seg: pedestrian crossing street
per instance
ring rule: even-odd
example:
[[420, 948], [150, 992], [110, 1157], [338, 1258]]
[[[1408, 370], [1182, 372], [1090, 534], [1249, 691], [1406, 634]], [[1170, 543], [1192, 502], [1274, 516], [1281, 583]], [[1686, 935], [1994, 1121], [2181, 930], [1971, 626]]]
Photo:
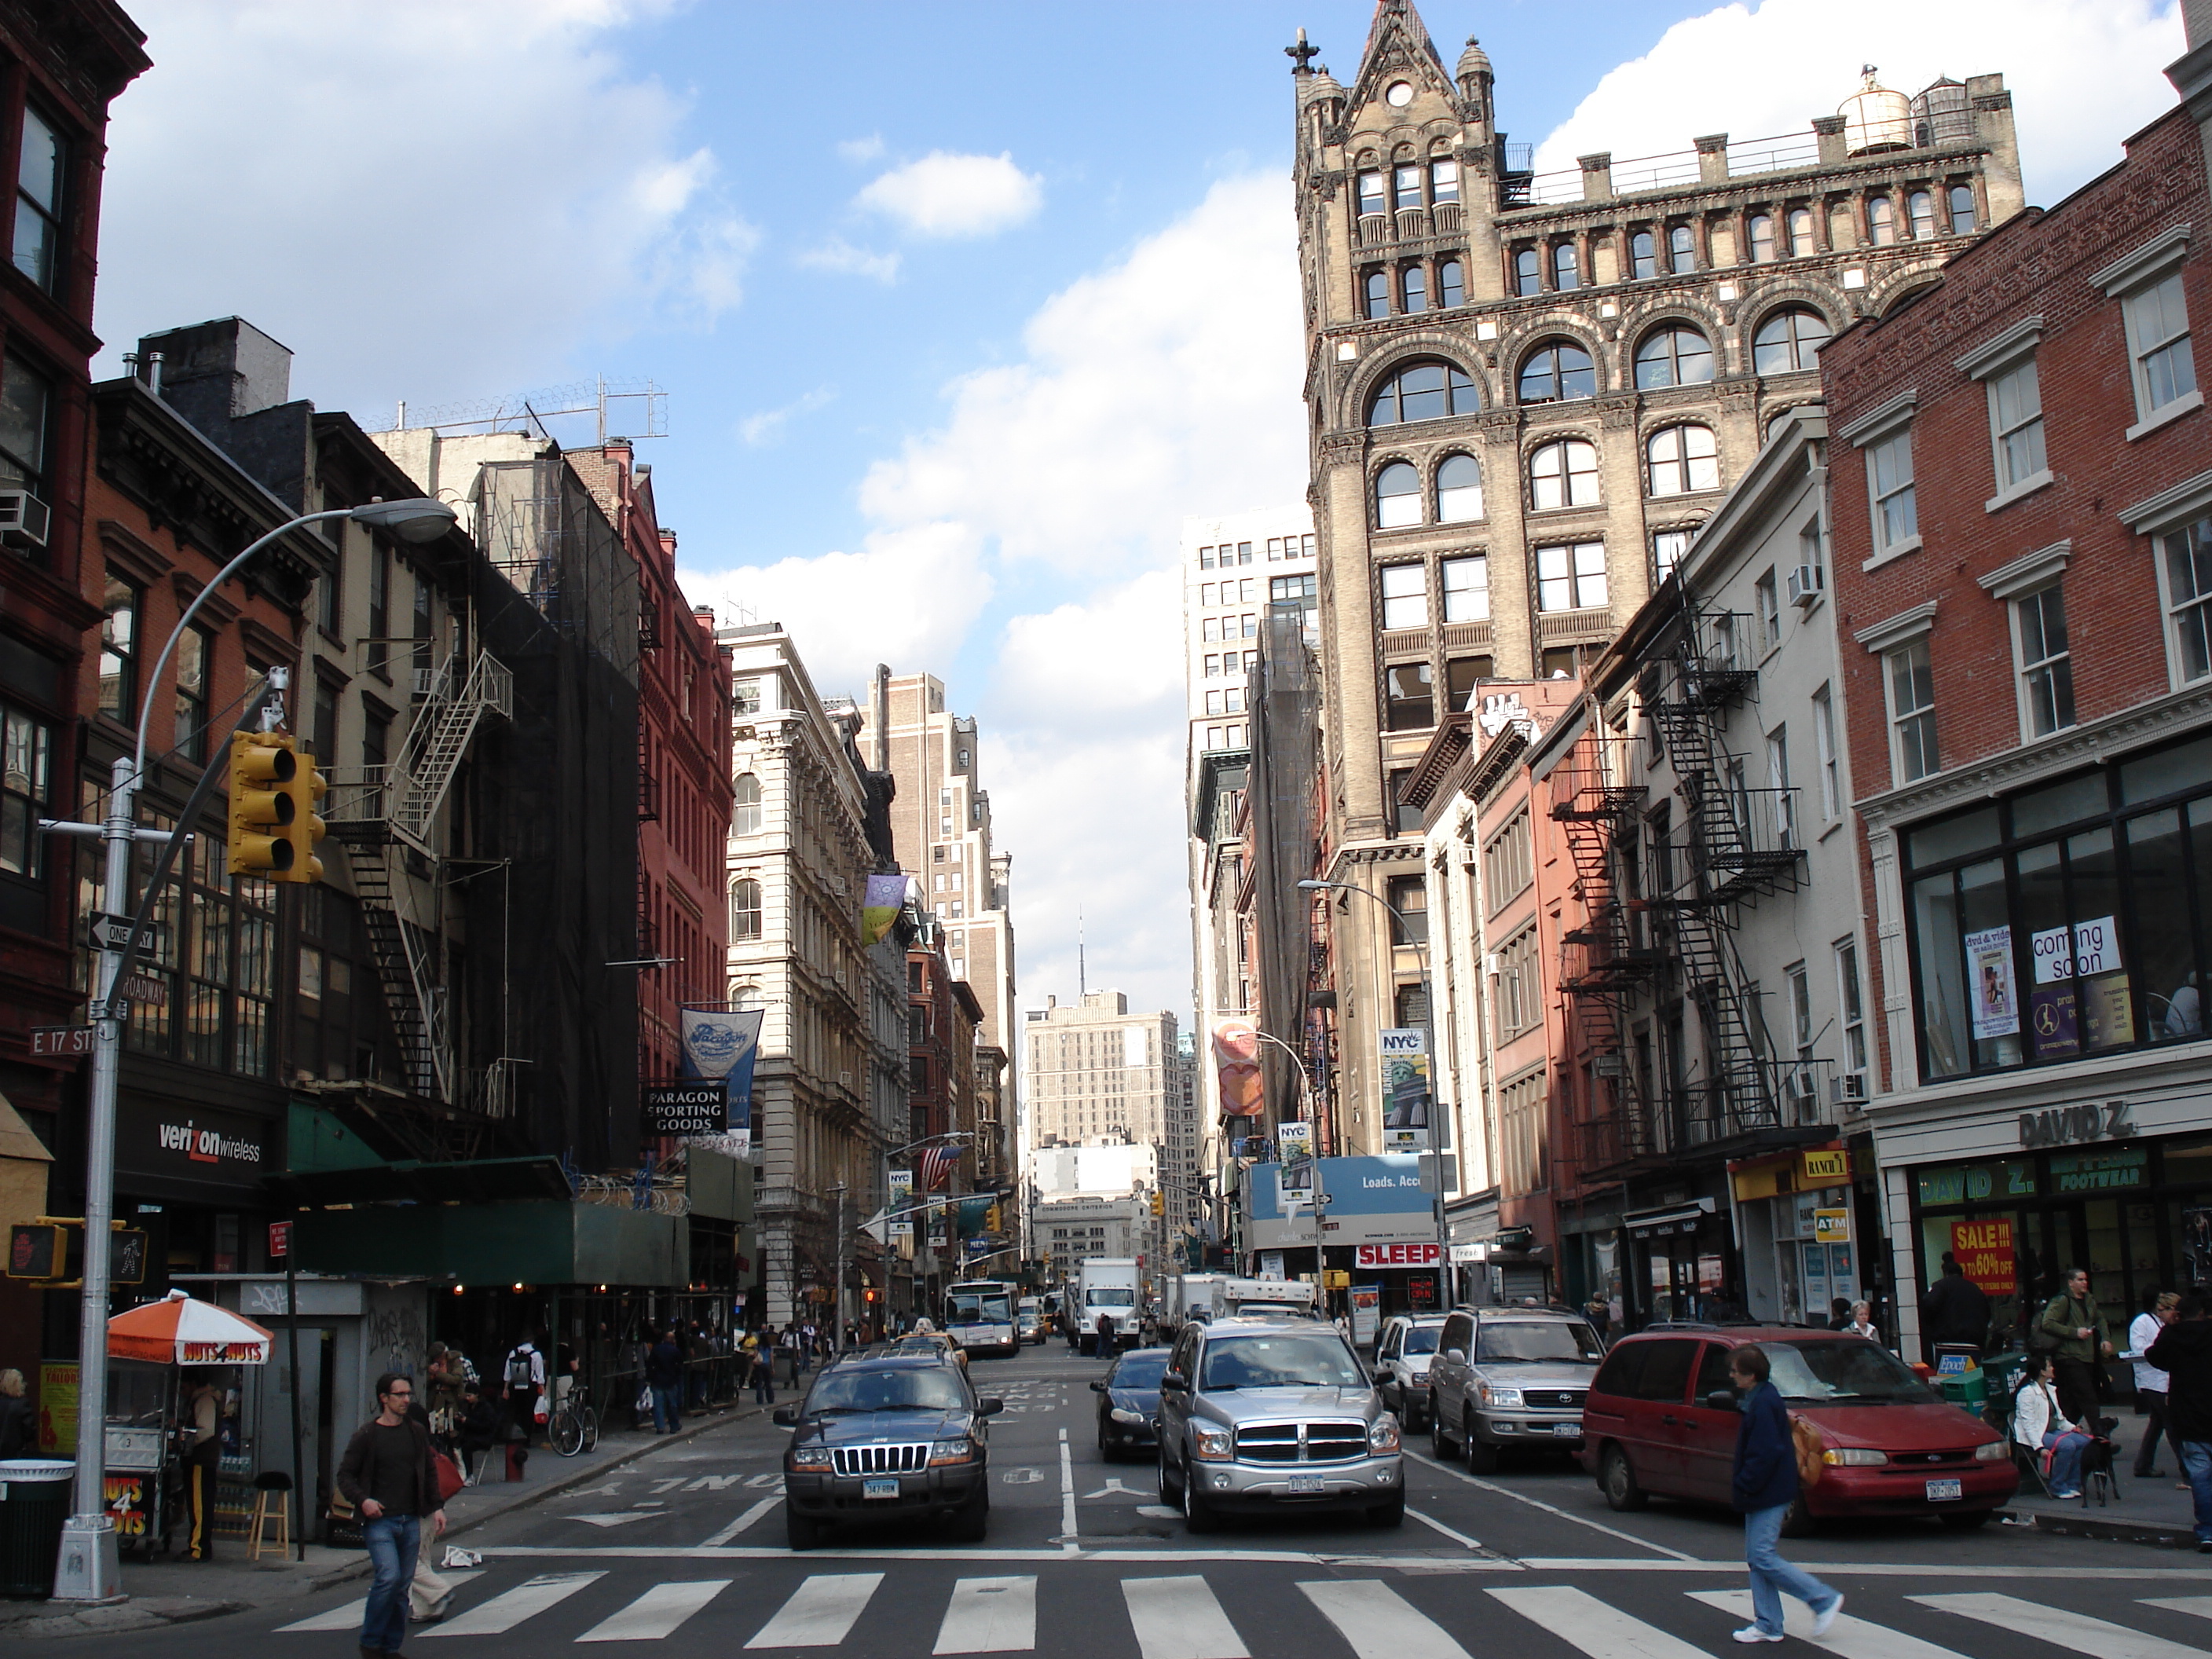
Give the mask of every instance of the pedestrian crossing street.
[[[1686, 1591], [1678, 1629], [1664, 1629], [1576, 1586], [1484, 1585], [1469, 1616], [1441, 1622], [1382, 1579], [1334, 1578], [1294, 1583], [1297, 1592], [1357, 1659], [1475, 1659], [1483, 1653], [1525, 1650], [1527, 1631], [1504, 1628], [1517, 1620], [1594, 1659], [1706, 1659], [1752, 1614], [1748, 1589]], [[1903, 1601], [1955, 1620], [1957, 1649], [1846, 1612], [1819, 1644], [1841, 1659], [1965, 1659], [1990, 1653], [1994, 1630], [2096, 1659], [2207, 1659], [2207, 1650], [2120, 1622], [2136, 1605], [2212, 1621], [2212, 1595], [2126, 1598], [2102, 1592], [2092, 1601], [2108, 1618], [2062, 1607], [1999, 1592], [1906, 1595]], [[453, 1616], [414, 1632], [419, 1640], [494, 1637], [521, 1630], [524, 1640], [595, 1644], [666, 1640], [708, 1609], [737, 1581], [726, 1577], [660, 1582], [576, 1634], [557, 1614], [562, 1605], [608, 1576], [604, 1570], [541, 1574], [477, 1601], [464, 1585]], [[805, 1577], [741, 1644], [749, 1651], [833, 1648], [846, 1644], [874, 1603], [879, 1618], [918, 1630], [940, 1591], [879, 1596], [884, 1572], [821, 1572]], [[1253, 1648], [1202, 1574], [1125, 1577], [1118, 1585], [1139, 1659], [1252, 1659]], [[1038, 1577], [1018, 1575], [957, 1578], [936, 1626], [933, 1656], [1030, 1652], [1038, 1647]], [[364, 1600], [281, 1627], [280, 1634], [357, 1630]], [[1786, 1625], [1791, 1636], [1809, 1637], [1810, 1612], [1790, 1601]], [[1086, 1632], [1107, 1651], [1111, 1634], [1086, 1613]], [[1270, 1583], [1267, 1600], [1279, 1607], [1282, 1586]], [[1513, 1616], [1502, 1623], [1486, 1617], [1493, 1607]], [[1280, 1651], [1279, 1636], [1261, 1651]]]

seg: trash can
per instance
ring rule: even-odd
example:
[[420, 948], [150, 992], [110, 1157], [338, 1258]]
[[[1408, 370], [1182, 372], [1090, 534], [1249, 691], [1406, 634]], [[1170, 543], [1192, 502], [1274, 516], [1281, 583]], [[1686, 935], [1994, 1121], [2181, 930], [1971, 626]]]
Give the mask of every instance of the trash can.
[[73, 1462], [46, 1459], [0, 1460], [0, 1596], [46, 1599], [52, 1595], [61, 1535], [69, 1511], [75, 1473]]

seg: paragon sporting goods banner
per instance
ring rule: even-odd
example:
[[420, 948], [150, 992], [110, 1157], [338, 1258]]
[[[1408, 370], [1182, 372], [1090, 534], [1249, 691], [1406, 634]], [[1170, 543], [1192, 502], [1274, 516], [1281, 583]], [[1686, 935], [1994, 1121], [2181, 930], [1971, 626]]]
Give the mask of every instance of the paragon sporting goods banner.
[[681, 1037], [681, 1075], [690, 1079], [721, 1080], [725, 1089], [726, 1132], [749, 1143], [750, 1136], [751, 1086], [764, 1013], [758, 1010], [735, 1011], [686, 1006], [679, 1011]]

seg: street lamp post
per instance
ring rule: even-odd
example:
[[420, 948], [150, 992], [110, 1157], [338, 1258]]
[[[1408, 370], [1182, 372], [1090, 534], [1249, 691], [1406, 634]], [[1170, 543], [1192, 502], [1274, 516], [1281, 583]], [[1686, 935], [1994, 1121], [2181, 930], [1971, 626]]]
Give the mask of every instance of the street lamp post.
[[[949, 1131], [922, 1137], [884, 1152], [883, 1157], [887, 1173], [891, 1160], [917, 1148], [939, 1142], [976, 1139], [977, 1131]], [[880, 1218], [887, 1223], [894, 1217], [888, 1203]], [[886, 1265], [886, 1313], [888, 1309], [889, 1268]], [[898, 1212], [900, 1215], [912, 1214], [915, 1212], [911, 1208]], [[926, 1211], [928, 1206], [925, 1204], [922, 1208]]]
[[[104, 1498], [106, 1337], [111, 1269], [115, 1142], [120, 1050], [128, 1010], [118, 992], [129, 963], [136, 956], [139, 927], [134, 924], [121, 940], [104, 932], [90, 1012], [95, 1027], [87, 1128], [88, 1146], [78, 1359], [79, 1379], [73, 1512], [64, 1527], [56, 1570], [53, 1599], [84, 1602], [122, 1601], [116, 1534]], [[147, 678], [132, 754], [112, 763], [108, 810], [100, 825], [41, 819], [40, 829], [51, 833], [99, 837], [106, 847], [102, 903], [115, 908], [126, 902], [132, 850], [138, 842], [165, 842], [190, 832], [187, 825], [168, 833], [135, 825], [135, 794], [143, 778], [150, 717], [159, 682], [184, 632], [210, 597], [261, 551], [290, 532], [307, 525], [349, 518], [416, 544], [434, 540], [459, 520], [453, 507], [429, 499], [407, 499], [302, 514], [258, 538], [228, 562], [185, 607]]]
[[[1420, 964], [1425, 1047], [1431, 1051], [1426, 1057], [1433, 1069], [1432, 978], [1428, 943], [1424, 933], [1418, 934], [1407, 918], [1380, 895], [1348, 883], [1309, 879], [1296, 884], [1299, 889], [1312, 891], [1340, 891], [1357, 894], [1381, 906], [1389, 914], [1407, 942], [1416, 949]], [[1446, 1219], [1441, 1132], [1442, 1115], [1437, 1105], [1432, 1068], [1431, 1080], [1431, 1119], [1427, 1163], [1434, 1168], [1437, 1183], [1431, 1195], [1433, 1219], [1438, 1250], [1436, 1280], [1439, 1303], [1443, 1303], [1449, 1259], [1449, 1230]]]

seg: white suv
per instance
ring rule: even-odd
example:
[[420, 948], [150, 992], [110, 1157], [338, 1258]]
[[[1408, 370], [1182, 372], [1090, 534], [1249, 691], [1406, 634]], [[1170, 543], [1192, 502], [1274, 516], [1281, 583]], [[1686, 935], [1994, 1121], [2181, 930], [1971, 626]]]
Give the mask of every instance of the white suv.
[[1376, 1384], [1386, 1407], [1395, 1413], [1407, 1432], [1425, 1427], [1431, 1419], [1431, 1405], [1428, 1375], [1431, 1360], [1436, 1352], [1446, 1316], [1392, 1316], [1382, 1330], [1374, 1370]]

